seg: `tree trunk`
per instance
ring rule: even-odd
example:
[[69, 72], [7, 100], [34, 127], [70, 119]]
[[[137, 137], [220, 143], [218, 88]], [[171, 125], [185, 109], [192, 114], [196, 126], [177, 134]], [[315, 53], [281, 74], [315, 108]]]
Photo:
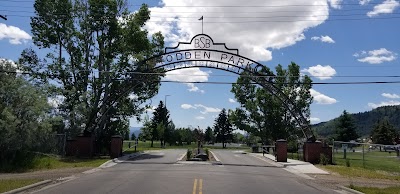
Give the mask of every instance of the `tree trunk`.
[[151, 141], [151, 147], [153, 147], [153, 138]]

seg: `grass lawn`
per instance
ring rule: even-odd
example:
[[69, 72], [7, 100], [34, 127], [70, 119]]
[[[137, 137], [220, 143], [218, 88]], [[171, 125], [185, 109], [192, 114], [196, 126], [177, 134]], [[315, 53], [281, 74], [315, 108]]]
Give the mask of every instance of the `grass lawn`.
[[86, 159], [70, 157], [66, 158], [60, 158], [45, 156], [41, 156], [43, 157], [38, 157], [34, 159], [34, 168], [31, 170], [50, 169], [68, 168], [81, 167], [97, 167], [109, 160], [111, 160], [107, 157], [108, 158], [98, 158]]
[[24, 166], [8, 166], [4, 168], [1, 169], [0, 172], [23, 172], [40, 170], [53, 169], [65, 168], [86, 167], [97, 167], [109, 160], [110, 160], [109, 157], [101, 158], [95, 158], [87, 159], [71, 157], [63, 158], [54, 157], [52, 156], [38, 155], [29, 160], [32, 160]]
[[11, 190], [26, 186], [32, 184], [42, 181], [38, 179], [12, 179], [8, 180], [8, 179], [6, 180], [0, 180], [0, 193], [6, 192]]
[[[400, 181], [400, 159], [395, 157], [395, 153], [381, 152], [376, 151], [374, 152], [365, 152], [364, 159], [364, 165], [363, 167], [362, 153], [358, 152], [347, 152], [347, 158], [349, 161], [350, 167], [346, 167], [346, 161], [343, 157], [343, 153], [334, 153], [334, 162], [338, 165], [316, 165], [320, 168], [333, 172], [337, 173], [343, 176], [352, 177], [360, 177], [374, 179], [384, 179], [395, 180]], [[297, 153], [288, 153], [288, 158], [297, 159]]]
[[350, 188], [351, 188], [358, 191], [368, 194], [400, 194], [400, 186], [398, 187], [379, 188], [370, 187], [366, 187], [350, 186]]
[[[358, 167], [362, 168], [365, 167], [365, 169], [390, 172], [399, 176], [400, 176], [400, 159], [396, 157], [396, 154], [392, 152], [393, 153], [385, 152], [374, 151], [372, 152], [365, 152], [364, 159], [363, 163], [363, 157], [361, 152], [348, 152], [346, 157], [349, 162], [351, 167]], [[346, 159], [343, 159], [343, 152], [338, 153], [334, 152], [334, 162], [339, 165], [346, 166]]]
[[384, 179], [395, 180], [400, 181], [400, 176], [387, 171], [383, 171], [373, 170], [367, 168], [357, 167], [349, 167], [338, 165], [327, 165], [325, 166], [321, 165], [317, 165], [319, 168], [324, 169], [328, 171], [335, 172], [343, 176], [352, 177], [360, 177], [372, 179]]

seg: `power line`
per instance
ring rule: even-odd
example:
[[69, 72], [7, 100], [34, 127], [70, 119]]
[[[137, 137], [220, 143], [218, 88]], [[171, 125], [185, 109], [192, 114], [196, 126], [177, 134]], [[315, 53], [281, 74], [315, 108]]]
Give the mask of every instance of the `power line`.
[[[400, 19], [400, 15], [399, 17], [389, 17], [369, 18], [351, 18], [325, 19], [319, 19], [299, 20], [268, 20], [270, 21], [264, 20], [265, 21], [260, 20], [236, 21], [206, 21], [203, 23], [210, 23], [208, 24], [217, 23], [280, 23], [285, 22], [289, 23], [294, 22], [323, 21], [329, 22], [330, 21], [356, 21], [377, 20], [381, 20], [396, 19]], [[168, 23], [177, 22], [177, 20], [176, 19], [168, 21], [164, 20], [160, 20], [156, 21], [150, 19], [150, 20], [146, 22], [155, 23], [161, 23], [165, 22]], [[23, 15], [19, 15], [11, 14], [7, 16], [20, 17], [35, 17], [32, 15], [33, 16]], [[200, 23], [202, 22], [192, 21], [178, 21], [181, 23]], [[104, 21], [100, 19], [96, 20], [92, 20], [95, 21]]]
[[[280, 18], [301, 17], [323, 17], [327, 16], [336, 17], [357, 16], [366, 16], [366, 14], [364, 13], [350, 14], [332, 14], [314, 15], [316, 14], [310, 15], [286, 15], [266, 16], [237, 16], [236, 12], [234, 16], [226, 16], [224, 13], [224, 16], [207, 16], [207, 18], [224, 18], [235, 19], [248, 18], [252, 19], [259, 18]], [[187, 18], [198, 19], [198, 16], [168, 16], [156, 15], [152, 15], [149, 17], [154, 18], [174, 19], [177, 18]], [[36, 12], [28, 11], [20, 11], [4, 10], [0, 10], [1, 11], [11, 12], [16, 13], [14, 12], [29, 13], [34, 13]], [[68, 15], [65, 13], [52, 13], [49, 15]], [[400, 13], [396, 12], [395, 13], [391, 13], [391, 15], [400, 15]], [[29, 17], [35, 16], [33, 15], [29, 15]], [[175, 12], [170, 12], [175, 14], [177, 13]], [[25, 15], [21, 15], [19, 16], [23, 16]], [[136, 17], [140, 17], [142, 16], [138, 16]], [[148, 16], [144, 16], [142, 17], [146, 17]], [[150, 12], [153, 13], [155, 12]]]
[[[360, 4], [358, 3], [337, 3], [329, 2], [331, 3], [317, 4], [302, 4], [284, 5], [280, 4], [270, 5], [176, 5], [162, 6], [165, 7], [207, 7], [205, 8], [216, 7], [218, 8], [223, 7], [232, 7], [236, 8], [251, 7], [303, 7], [303, 6], [307, 7], [311, 7], [316, 6], [314, 7], [325, 6], [329, 6], [329, 5], [333, 6], [337, 5], [338, 6], [360, 6]], [[4, 2], [21, 3], [25, 2], [27, 3], [31, 3], [35, 1], [29, 0], [1, 0]], [[379, 3], [369, 2], [368, 5], [379, 5], [383, 4], [388, 5], [393, 5], [397, 4], [397, 2], [393, 2]], [[139, 7], [143, 5], [141, 4], [127, 4], [130, 6], [135, 7]], [[279, 2], [290, 2], [290, 0], [286, 1], [276, 1]]]
[[[313, 82], [312, 85], [358, 85], [377, 84], [395, 84], [400, 83], [400, 81], [366, 81], [362, 82]], [[166, 80], [162, 80], [159, 82], [170, 83], [182, 83], [203, 84], [234, 84], [238, 84], [240, 83], [232, 82], [224, 82], [204, 81], [205, 82], [199, 81], [180, 81]], [[28, 72], [8, 71], [0, 70], [0, 73], [20, 74], [23, 75], [37, 75], [46, 76], [50, 78], [55, 78], [59, 77], [58, 75], [54, 75], [46, 73], [34, 73]], [[135, 74], [146, 75], [160, 75], [160, 73], [150, 73], [134, 72]], [[113, 78], [110, 80], [119, 81], [129, 80], [131, 79], [125, 78]], [[278, 76], [263, 76], [266, 77], [280, 77]], [[260, 76], [251, 76], [251, 75], [247, 77], [262, 77]], [[399, 78], [400, 76], [395, 76], [393, 77]], [[268, 83], [272, 84], [276, 83], [270, 82]], [[304, 83], [297, 83], [300, 84], [306, 84]], [[289, 76], [283, 76], [286, 77], [291, 77]], [[258, 84], [256, 83], [250, 83], [253, 84]], [[69, 77], [73, 77], [71, 76], [66, 76]], [[181, 75], [183, 74], [179, 74], [177, 75]], [[283, 84], [287, 84], [289, 83], [285, 83]], [[92, 76], [91, 79], [93, 78]]]

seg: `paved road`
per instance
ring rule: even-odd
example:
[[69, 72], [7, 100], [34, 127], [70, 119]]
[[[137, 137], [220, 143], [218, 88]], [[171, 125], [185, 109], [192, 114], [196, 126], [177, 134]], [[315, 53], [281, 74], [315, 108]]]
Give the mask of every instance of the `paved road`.
[[183, 150], [163, 150], [159, 152], [151, 152], [134, 159], [91, 174], [81, 174], [78, 178], [44, 190], [39, 191], [38, 193], [138, 193], [149, 193], [198, 194], [225, 193], [229, 194], [242, 193], [334, 193], [334, 191], [325, 189], [315, 185], [309, 181], [259, 159], [249, 155], [227, 150], [215, 150], [214, 152], [224, 165], [176, 163], [177, 158], [186, 152]]

